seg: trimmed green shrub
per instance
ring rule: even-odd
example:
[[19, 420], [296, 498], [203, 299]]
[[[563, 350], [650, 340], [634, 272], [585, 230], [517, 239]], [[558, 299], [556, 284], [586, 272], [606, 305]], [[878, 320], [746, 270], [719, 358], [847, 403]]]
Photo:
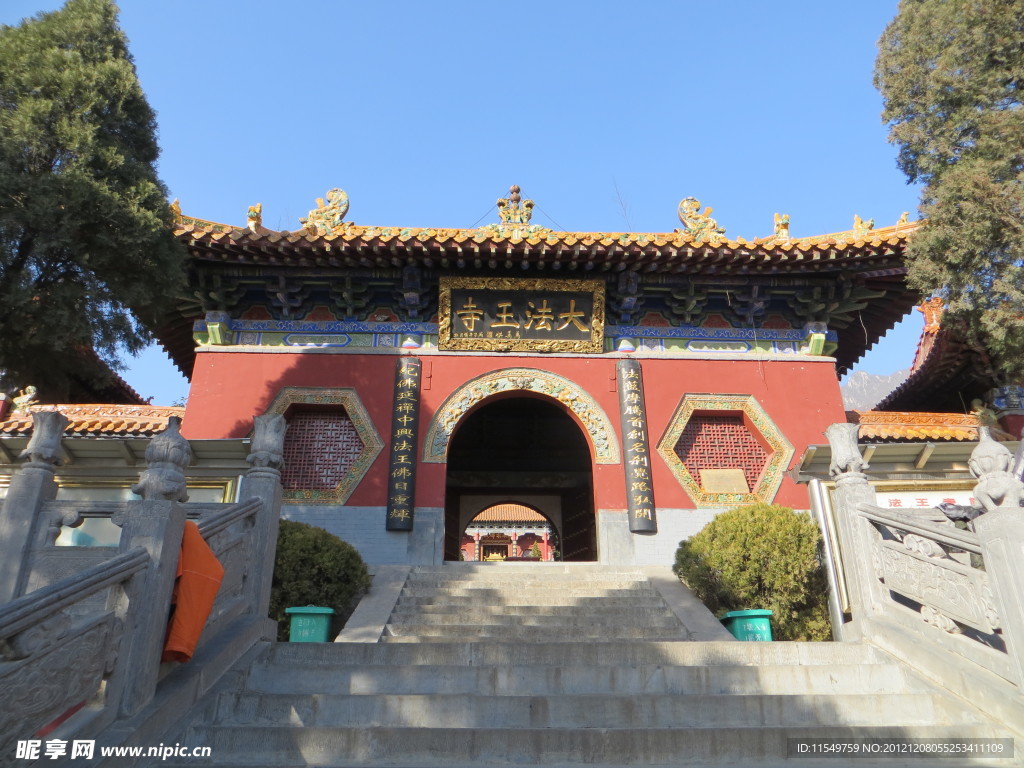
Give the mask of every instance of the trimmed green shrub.
[[282, 520], [279, 529], [269, 611], [269, 616], [278, 622], [278, 641], [288, 640], [290, 619], [285, 612], [287, 608], [311, 605], [333, 608], [335, 612], [331, 629], [332, 637], [339, 631], [369, 587], [370, 579], [366, 566], [357, 550], [348, 543], [320, 528], [302, 523]]
[[820, 555], [821, 534], [812, 517], [782, 506], [763, 504], [752, 504], [721, 513], [699, 533], [679, 545], [673, 570], [705, 605], [720, 618], [729, 610], [768, 609], [772, 611], [773, 638], [781, 640], [831, 640], [831, 629], [828, 611], [828, 583]]

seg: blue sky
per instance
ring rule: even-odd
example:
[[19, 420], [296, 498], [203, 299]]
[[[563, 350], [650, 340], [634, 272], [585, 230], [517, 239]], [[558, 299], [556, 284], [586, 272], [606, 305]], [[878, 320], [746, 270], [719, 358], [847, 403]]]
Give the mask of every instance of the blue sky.
[[[672, 231], [679, 200], [691, 194], [710, 207], [731, 238], [769, 235], [775, 211], [790, 214], [794, 237], [850, 229], [855, 214], [888, 226], [905, 210], [915, 219], [919, 190], [906, 184], [880, 119], [881, 99], [871, 83], [876, 41], [896, 10], [896, 0], [864, 0], [856, 5], [815, 2], [604, 2], [333, 2], [121, 0], [121, 19], [146, 93], [159, 118], [160, 175], [186, 214], [242, 226], [248, 205], [262, 202], [265, 226], [292, 230], [329, 188], [339, 186], [351, 197], [350, 219], [361, 225], [466, 227], [497, 220], [494, 203], [515, 182], [537, 203], [533, 221], [562, 231]], [[125, 378], [144, 395], [163, 405], [184, 397], [187, 387], [158, 349], [131, 363]], [[876, 346], [859, 368], [884, 375], [910, 364], [921, 325], [916, 316]], [[8, 24], [63, 4], [55, 0], [3, 0], [0, 22]]]

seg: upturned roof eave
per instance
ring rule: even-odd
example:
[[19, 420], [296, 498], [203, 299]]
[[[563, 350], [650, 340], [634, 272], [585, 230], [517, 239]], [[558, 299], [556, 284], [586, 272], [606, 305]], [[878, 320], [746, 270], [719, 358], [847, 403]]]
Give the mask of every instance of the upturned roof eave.
[[[461, 229], [380, 227], [345, 224], [327, 235], [304, 230], [275, 232], [261, 227], [249, 229], [189, 218], [176, 228], [176, 235], [187, 243], [195, 258], [299, 266], [304, 258], [313, 258], [328, 266], [387, 266], [390, 260], [404, 261], [396, 266], [444, 260], [498, 260], [514, 258], [526, 264], [548, 262], [558, 266], [583, 266], [586, 270], [635, 268], [646, 271], [668, 271], [696, 265], [717, 265], [757, 270], [794, 264], [797, 271], [820, 271], [825, 263], [859, 263], [894, 257], [900, 262], [908, 235], [918, 228], [919, 221], [860, 232], [849, 231], [802, 238], [776, 238], [697, 240], [681, 230], [669, 233], [539, 232], [510, 228], [501, 233], [486, 229]], [[898, 270], [897, 263], [885, 265]]]

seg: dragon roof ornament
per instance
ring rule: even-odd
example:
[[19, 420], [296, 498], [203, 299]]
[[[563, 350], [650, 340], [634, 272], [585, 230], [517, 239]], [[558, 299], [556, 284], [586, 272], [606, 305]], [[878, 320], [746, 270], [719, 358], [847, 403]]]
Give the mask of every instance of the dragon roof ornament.
[[262, 203], [258, 203], [248, 207], [247, 214], [247, 226], [250, 231], [258, 234], [262, 227]]
[[782, 214], [775, 212], [773, 220], [773, 238], [779, 240], [788, 241], [790, 238], [790, 216], [787, 214]]
[[326, 194], [327, 202], [325, 203], [323, 198], [316, 198], [317, 207], [309, 212], [308, 216], [300, 220], [307, 232], [313, 235], [321, 236], [338, 234], [352, 224], [343, 220], [349, 209], [349, 199], [347, 193], [339, 188], [332, 188]]
[[924, 333], [934, 335], [940, 330], [942, 317], [944, 313], [944, 302], [942, 296], [934, 296], [915, 307], [924, 315]]
[[679, 203], [678, 215], [683, 227], [681, 231], [697, 242], [705, 241], [715, 246], [724, 240], [725, 228], [718, 225], [715, 219], [711, 218], [712, 208], [707, 206], [703, 213], [700, 212], [701, 203], [696, 197], [686, 197]]
[[851, 231], [855, 237], [863, 237], [869, 232], [874, 229], [875, 220], [873, 219], [863, 220], [859, 215], [855, 214], [853, 228]]

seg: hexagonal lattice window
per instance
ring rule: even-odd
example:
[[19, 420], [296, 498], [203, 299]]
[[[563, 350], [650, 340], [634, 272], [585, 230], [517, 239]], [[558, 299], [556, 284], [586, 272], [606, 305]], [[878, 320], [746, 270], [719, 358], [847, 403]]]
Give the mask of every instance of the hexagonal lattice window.
[[284, 445], [284, 468], [282, 472], [283, 500], [295, 503], [344, 503], [364, 476], [383, 447], [383, 443], [353, 389], [332, 389], [289, 387], [282, 389], [267, 412], [284, 414], [289, 426]]
[[311, 489], [334, 489], [342, 482], [346, 474], [356, 462], [364, 449], [363, 443], [344, 409], [331, 410], [298, 410], [288, 416], [288, 429], [284, 443], [284, 468], [282, 474], [282, 484], [285, 490]]
[[781, 484], [782, 473], [795, 451], [751, 395], [685, 395], [658, 446], [658, 451], [697, 506], [722, 506], [772, 500]]
[[718, 469], [735, 469], [742, 473], [748, 489], [755, 487], [767, 462], [768, 454], [765, 448], [744, 422], [743, 414], [738, 412], [701, 412], [693, 413], [673, 449], [693, 478], [700, 478], [703, 471]]

